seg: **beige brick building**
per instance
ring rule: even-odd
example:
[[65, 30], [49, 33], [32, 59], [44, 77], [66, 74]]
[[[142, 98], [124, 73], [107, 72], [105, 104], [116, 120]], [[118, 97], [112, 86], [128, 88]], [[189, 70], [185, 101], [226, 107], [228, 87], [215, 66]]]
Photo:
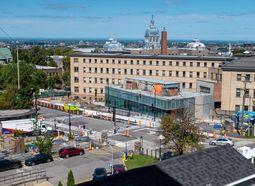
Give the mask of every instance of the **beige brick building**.
[[[222, 99], [221, 97], [222, 105], [222, 110], [233, 111], [239, 111], [243, 109], [242, 104], [243, 106], [243, 98], [245, 95], [244, 110], [249, 111], [255, 111], [255, 58], [249, 58], [243, 58], [234, 60], [230, 63], [222, 66], [223, 74], [222, 87]], [[245, 83], [245, 81], [247, 81], [246, 86], [246, 91], [244, 91]]]
[[[104, 87], [108, 84], [121, 84], [125, 77], [143, 77], [155, 79], [168, 80], [166, 81], [180, 82], [182, 89], [187, 89], [192, 91], [211, 92], [214, 94], [214, 86], [219, 87], [218, 84], [221, 83], [222, 73], [220, 66], [226, 61], [231, 60], [230, 58], [222, 57], [196, 56], [182, 56], [160, 55], [146, 55], [124, 54], [104, 54], [82, 53], [73, 53], [71, 56], [71, 91], [72, 95], [77, 95], [87, 101], [104, 101]], [[204, 82], [198, 86], [197, 85], [197, 80], [201, 80]]]

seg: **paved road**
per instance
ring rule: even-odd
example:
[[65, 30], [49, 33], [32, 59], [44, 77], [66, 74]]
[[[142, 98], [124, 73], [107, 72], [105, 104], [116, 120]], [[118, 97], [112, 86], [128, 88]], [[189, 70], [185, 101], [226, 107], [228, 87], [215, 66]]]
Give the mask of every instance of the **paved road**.
[[[60, 180], [65, 186], [68, 173], [70, 169], [73, 171], [76, 182], [80, 182], [85, 180], [91, 177], [95, 168], [100, 167], [107, 167], [107, 164], [112, 162], [112, 153], [111, 149], [106, 147], [105, 149], [100, 149], [92, 151], [86, 152], [85, 155], [72, 157], [67, 159], [59, 158], [60, 157], [55, 157], [53, 162], [38, 165], [30, 167], [24, 165], [23, 167], [19, 169], [0, 172], [0, 177], [14, 174], [19, 172], [38, 169], [42, 170], [46, 170], [46, 173], [49, 178], [49, 180], [53, 185], [57, 185]], [[121, 163], [122, 153], [120, 149], [115, 148], [113, 155], [114, 159], [114, 163]]]

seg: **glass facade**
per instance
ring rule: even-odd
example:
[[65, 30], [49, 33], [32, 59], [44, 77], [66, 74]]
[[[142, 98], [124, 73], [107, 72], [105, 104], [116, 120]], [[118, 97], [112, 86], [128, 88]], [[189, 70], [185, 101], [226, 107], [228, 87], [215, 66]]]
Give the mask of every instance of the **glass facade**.
[[118, 109], [128, 110], [131, 111], [149, 115], [153, 116], [160, 117], [168, 113], [172, 113], [170, 112], [176, 110], [183, 108], [191, 107], [191, 108], [195, 106], [195, 99], [194, 97], [188, 98], [182, 98], [178, 97], [177, 99], [168, 99], [165, 97], [160, 96], [153, 94], [146, 94], [141, 91], [128, 91], [122, 88], [106, 86], [105, 89], [105, 105], [109, 107], [114, 107]]

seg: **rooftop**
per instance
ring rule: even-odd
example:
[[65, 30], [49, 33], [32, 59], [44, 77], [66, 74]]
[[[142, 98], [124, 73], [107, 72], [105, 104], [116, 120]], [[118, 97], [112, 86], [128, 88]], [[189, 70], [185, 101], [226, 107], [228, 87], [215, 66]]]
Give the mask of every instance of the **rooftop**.
[[53, 70], [57, 69], [57, 67], [45, 66], [36, 65], [36, 69], [41, 70], [50, 70], [55, 69]]
[[[188, 154], [171, 158], [153, 165], [135, 169], [116, 175], [110, 176], [103, 180], [86, 182], [78, 185], [79, 186], [111, 186], [109, 185], [128, 186], [130, 185], [135, 186], [163, 186], [167, 185], [180, 186], [187, 186], [191, 185], [202, 186], [211, 185], [211, 186], [232, 184], [237, 185], [255, 177], [255, 166], [248, 160], [236, 151], [233, 147], [221, 146], [206, 149]], [[242, 185], [251, 185], [252, 182], [247, 183]]]
[[12, 56], [11, 52], [9, 48], [0, 48], [0, 59], [7, 59], [12, 58]]
[[70, 56], [73, 57], [91, 57], [111, 58], [121, 58], [142, 59], [153, 59], [172, 60], [190, 60], [209, 61], [230, 61], [233, 59], [230, 57], [212, 56], [192, 56], [174, 55], [155, 55], [129, 54], [122, 54], [118, 53], [114, 54], [98, 53], [88, 53], [76, 52], [72, 52], [74, 53]]
[[237, 58], [230, 62], [228, 62], [223, 65], [222, 66], [222, 70], [225, 71], [230, 71], [247, 72], [255, 72], [255, 57], [244, 57], [240, 58]]
[[168, 81], [156, 79], [152, 79], [141, 77], [135, 77], [133, 78], [126, 78], [124, 79], [129, 80], [133, 81], [131, 80], [140, 81], [147, 82], [151, 84], [156, 84], [167, 85], [178, 84], [178, 85], [181, 83]]

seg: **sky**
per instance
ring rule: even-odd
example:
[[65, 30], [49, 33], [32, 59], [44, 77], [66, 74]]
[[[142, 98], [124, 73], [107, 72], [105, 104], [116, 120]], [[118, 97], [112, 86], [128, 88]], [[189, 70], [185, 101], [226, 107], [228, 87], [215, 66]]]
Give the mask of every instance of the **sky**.
[[[198, 38], [202, 40], [255, 40], [255, 0], [1, 0], [0, 13], [0, 24], [1, 28], [14, 38], [108, 38], [113, 37], [119, 39], [143, 39], [145, 31], [149, 24], [152, 15], [154, 15], [155, 23], [159, 30], [166, 29], [168, 33], [168, 39], [172, 40], [177, 39], [189, 39]], [[0, 31], [0, 37], [6, 37], [3, 32]]]

